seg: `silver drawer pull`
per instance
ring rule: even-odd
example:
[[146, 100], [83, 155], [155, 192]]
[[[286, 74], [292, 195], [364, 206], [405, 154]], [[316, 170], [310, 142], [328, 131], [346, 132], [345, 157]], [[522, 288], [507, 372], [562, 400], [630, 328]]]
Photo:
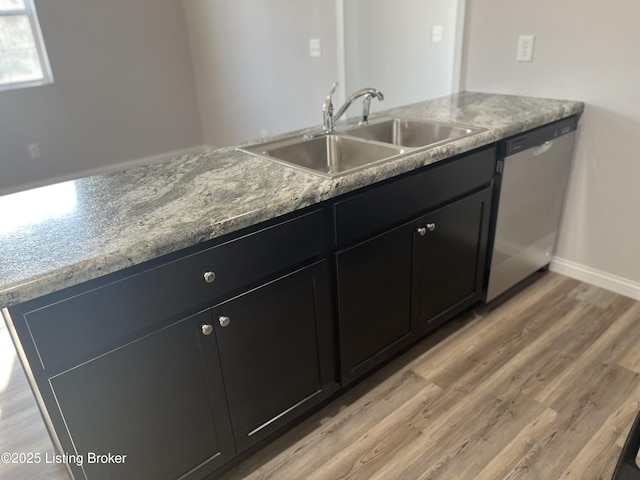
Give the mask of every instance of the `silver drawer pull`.
[[425, 236], [427, 231], [426, 229], [427, 228], [421, 227], [417, 229], [417, 233], [421, 236]]
[[218, 320], [221, 327], [227, 327], [230, 323], [230, 317], [224, 316], [220, 316]]
[[214, 281], [216, 276], [214, 272], [212, 271], [208, 271], [203, 274], [204, 280], [208, 283], [213, 283]]
[[436, 228], [436, 224], [434, 223], [430, 223], [425, 227], [431, 232], [433, 232]]
[[203, 335], [207, 336], [211, 334], [213, 331], [213, 326], [209, 324], [204, 324], [200, 326], [202, 327], [201, 328]]

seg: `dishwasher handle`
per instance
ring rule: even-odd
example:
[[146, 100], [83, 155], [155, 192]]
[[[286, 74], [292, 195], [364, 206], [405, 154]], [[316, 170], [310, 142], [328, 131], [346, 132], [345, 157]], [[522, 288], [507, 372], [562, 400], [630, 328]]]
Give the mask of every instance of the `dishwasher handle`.
[[547, 152], [551, 149], [553, 145], [553, 141], [547, 141], [542, 144], [532, 148], [531, 150], [533, 155], [536, 156], [541, 155]]

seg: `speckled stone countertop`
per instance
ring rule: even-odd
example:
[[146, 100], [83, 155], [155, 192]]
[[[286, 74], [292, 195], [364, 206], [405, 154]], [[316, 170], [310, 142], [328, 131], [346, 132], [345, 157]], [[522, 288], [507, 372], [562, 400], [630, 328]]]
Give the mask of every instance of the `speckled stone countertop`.
[[[94, 176], [39, 189], [0, 197], [0, 307], [8, 307], [214, 238], [331, 198], [358, 188], [473, 149], [544, 124], [582, 112], [585, 106], [582, 102], [476, 93], [461, 93], [390, 110], [382, 113], [413, 118], [457, 123], [487, 128], [484, 132], [438, 147], [332, 179], [306, 173], [238, 151], [231, 147], [177, 158], [172, 161]], [[68, 199], [51, 218], [46, 218], [46, 211], [54, 208], [46, 198]]]

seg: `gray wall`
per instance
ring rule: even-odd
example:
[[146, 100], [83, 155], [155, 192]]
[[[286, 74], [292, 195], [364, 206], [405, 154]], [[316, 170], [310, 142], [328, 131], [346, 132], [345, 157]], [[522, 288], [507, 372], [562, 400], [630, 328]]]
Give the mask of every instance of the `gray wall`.
[[[243, 0], [239, 3], [225, 0], [124, 0], [77, 2], [69, 0], [35, 0], [55, 78], [53, 85], [0, 93], [0, 194], [141, 162], [158, 161], [175, 154], [198, 149], [205, 143], [215, 148], [322, 123], [321, 105], [332, 83], [344, 75], [341, 37], [336, 20], [343, 1], [311, 0]], [[375, 52], [360, 50], [362, 71], [346, 87], [342, 85], [335, 97], [336, 108], [351, 91], [371, 84], [384, 90], [386, 101], [373, 108], [385, 108], [448, 93], [451, 87], [454, 27], [449, 28], [458, 2], [451, 0], [433, 0], [427, 9], [421, 0], [402, 0], [402, 5], [386, 0], [378, 0], [377, 16], [364, 18], [363, 38], [374, 38], [379, 20], [385, 21], [398, 46], [384, 51], [382, 63]], [[436, 23], [445, 25], [444, 41], [439, 44], [430, 44], [430, 26]], [[322, 43], [322, 57], [314, 58], [309, 55], [309, 38], [319, 38]], [[38, 143], [43, 157], [32, 161], [26, 147], [31, 143]], [[390, 14], [401, 12], [401, 6], [417, 14], [389, 23]], [[403, 57], [394, 54], [401, 44], [419, 45], [427, 41], [427, 49], [404, 49]], [[353, 22], [347, 26], [348, 32], [355, 32]], [[414, 67], [411, 73], [406, 69], [410, 62]]]
[[[245, 0], [239, 1], [217, 0], [183, 0], [190, 38], [202, 122], [206, 143], [216, 148], [267, 135], [271, 135], [322, 123], [322, 103], [338, 74], [336, 17], [335, 2], [324, 0]], [[309, 38], [319, 38], [322, 42], [322, 56], [314, 59], [309, 54]]]
[[[345, 73], [347, 84], [346, 93], [368, 86], [380, 89], [386, 97], [382, 103], [372, 102], [372, 111], [385, 109], [450, 94], [454, 91], [454, 59], [458, 2], [451, 0], [393, 0], [344, 0], [346, 29], [345, 36]], [[432, 42], [431, 30], [434, 25], [443, 26], [443, 37], [440, 43]], [[355, 107], [352, 112], [359, 113]]]
[[[35, 0], [55, 80], [52, 85], [0, 92], [0, 193], [104, 169], [119, 163], [199, 146], [203, 142], [182, 3], [175, 0], [115, 0], [101, 1]], [[29, 158], [27, 144], [39, 143], [42, 157], [36, 160]]]
[[[640, 187], [640, 64], [638, 60], [640, 4], [637, 0], [616, 0], [609, 2], [598, 0], [539, 0], [534, 2], [519, 0], [468, 0], [463, 86], [466, 90], [517, 94], [582, 100], [588, 104], [581, 123], [567, 202], [562, 224], [554, 269], [640, 299]], [[519, 63], [515, 61], [518, 34], [534, 34], [536, 38], [533, 63]]]

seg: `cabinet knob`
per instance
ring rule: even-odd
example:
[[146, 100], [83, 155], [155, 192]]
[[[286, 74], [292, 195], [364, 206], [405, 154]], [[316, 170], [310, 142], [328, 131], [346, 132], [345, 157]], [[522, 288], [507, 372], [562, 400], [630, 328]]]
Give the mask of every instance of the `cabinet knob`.
[[418, 234], [421, 236], [425, 236], [427, 231], [426, 228], [422, 227], [421, 227], [417, 229]]
[[211, 334], [213, 331], [213, 326], [209, 324], [203, 324], [202, 323], [201, 328], [203, 335], [207, 336]]
[[434, 223], [430, 223], [425, 227], [431, 232], [433, 232], [436, 228], [436, 224]]
[[227, 327], [230, 323], [231, 319], [229, 317], [225, 316], [220, 316], [218, 320], [221, 327]]
[[213, 283], [214, 281], [216, 276], [214, 272], [212, 271], [208, 271], [203, 274], [204, 280], [208, 283]]

